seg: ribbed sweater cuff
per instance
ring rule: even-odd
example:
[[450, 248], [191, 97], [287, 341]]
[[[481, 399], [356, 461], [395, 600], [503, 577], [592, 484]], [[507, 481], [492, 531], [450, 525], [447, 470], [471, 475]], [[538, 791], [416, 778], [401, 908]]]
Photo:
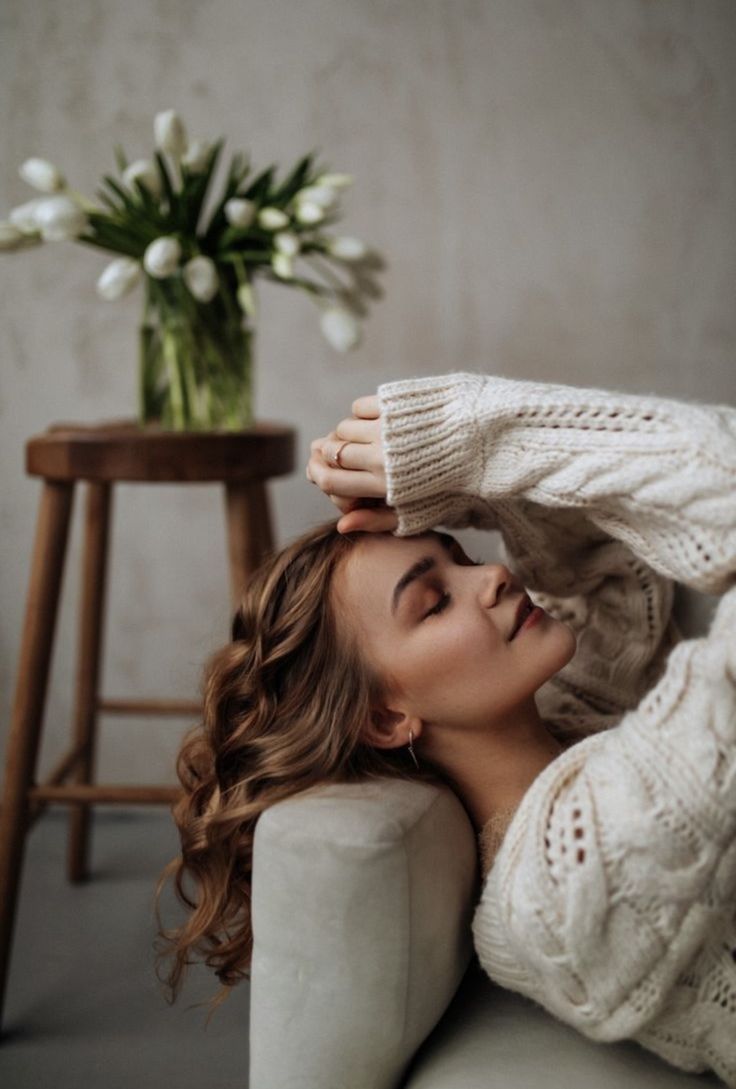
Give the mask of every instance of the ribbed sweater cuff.
[[453, 374], [440, 379], [435, 377], [382, 384], [377, 391], [381, 407], [382, 435], [387, 471], [387, 503], [396, 509], [399, 520], [399, 533], [403, 535], [425, 531], [435, 525], [451, 522], [463, 516], [467, 510], [467, 497], [480, 491], [482, 459], [477, 456], [477, 424], [472, 410], [485, 380], [481, 375]]

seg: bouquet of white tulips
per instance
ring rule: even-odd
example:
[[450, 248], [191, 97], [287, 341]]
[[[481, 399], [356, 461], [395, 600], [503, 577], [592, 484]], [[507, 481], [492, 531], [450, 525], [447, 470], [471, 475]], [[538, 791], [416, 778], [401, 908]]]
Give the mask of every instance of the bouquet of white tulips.
[[274, 165], [251, 179], [249, 162], [240, 154], [233, 155], [218, 199], [211, 198], [210, 187], [225, 142], [189, 141], [182, 120], [172, 110], [158, 113], [153, 124], [156, 148], [153, 158], [129, 162], [120, 148], [116, 149], [119, 179], [106, 174], [95, 203], [69, 187], [62, 173], [48, 161], [32, 157], [20, 167], [21, 177], [41, 195], [11, 211], [7, 221], [0, 222], [0, 251], [20, 250], [42, 242], [72, 239], [119, 255], [100, 274], [96, 289], [105, 300], [118, 300], [143, 281], [145, 300], [140, 346], [139, 420], [177, 429], [243, 428], [252, 423], [251, 375], [253, 334], [257, 315], [254, 280], [259, 276], [304, 290], [321, 308], [321, 329], [332, 347], [343, 353], [359, 344], [366, 300], [382, 294], [373, 276], [384, 266], [380, 256], [356, 238], [332, 234], [330, 229], [340, 217], [339, 200], [352, 177], [316, 169], [313, 152], [302, 158], [283, 181], [276, 182]]

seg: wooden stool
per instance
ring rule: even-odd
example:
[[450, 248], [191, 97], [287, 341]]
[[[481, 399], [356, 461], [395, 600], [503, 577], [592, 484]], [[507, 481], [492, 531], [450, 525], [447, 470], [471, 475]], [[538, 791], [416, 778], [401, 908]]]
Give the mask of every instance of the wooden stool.
[[[272, 546], [272, 531], [265, 482], [294, 468], [294, 430], [273, 424], [257, 424], [252, 431], [233, 433], [177, 433], [138, 429], [134, 423], [124, 422], [98, 426], [58, 425], [26, 444], [27, 473], [43, 478], [11, 726], [8, 739], [4, 794], [0, 816], [0, 1016], [5, 988], [26, 833], [49, 802], [71, 804], [68, 868], [69, 880], [78, 881], [87, 874], [90, 804], [170, 804], [179, 794], [175, 786], [92, 785], [97, 713], [196, 714], [201, 709], [195, 702], [167, 700], [104, 701], [98, 697], [107, 553], [112, 487], [115, 482], [156, 483], [220, 482], [224, 484], [233, 602], [237, 602], [250, 573]], [[75, 482], [87, 481], [75, 720], [72, 746], [41, 786], [34, 782]]]

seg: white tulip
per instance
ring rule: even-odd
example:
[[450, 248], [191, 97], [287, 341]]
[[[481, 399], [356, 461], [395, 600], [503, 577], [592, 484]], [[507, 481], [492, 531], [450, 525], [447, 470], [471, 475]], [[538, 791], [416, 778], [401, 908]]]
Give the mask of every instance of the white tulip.
[[44, 241], [59, 241], [75, 239], [83, 232], [87, 225], [87, 218], [84, 212], [74, 200], [67, 196], [58, 195], [41, 199], [35, 211], [34, 219]]
[[25, 234], [34, 234], [38, 232], [39, 228], [36, 219], [36, 214], [39, 206], [46, 198], [34, 198], [34, 199], [19, 206], [11, 210], [9, 214], [9, 219], [11, 223]]
[[289, 279], [293, 278], [293, 265], [291, 257], [281, 252], [273, 254], [271, 263], [275, 273], [282, 279]]
[[289, 222], [289, 217], [281, 210], [274, 207], [263, 207], [258, 214], [258, 222], [260, 226], [267, 230], [278, 230], [287, 226]]
[[0, 251], [11, 251], [19, 248], [28, 238], [27, 234], [21, 230], [11, 222], [3, 222], [0, 222]]
[[129, 257], [120, 257], [109, 263], [103, 271], [96, 284], [98, 294], [107, 301], [117, 301], [131, 291], [141, 278], [142, 270], [139, 262]]
[[300, 223], [309, 224], [309, 225], [318, 223], [324, 218], [325, 212], [321, 206], [313, 202], [305, 201], [301, 201], [296, 204], [295, 217]]
[[342, 188], [352, 185], [354, 180], [353, 176], [342, 173], [329, 173], [320, 176], [316, 181], [315, 185], [322, 186], [326, 186], [336, 188]]
[[247, 316], [253, 319], [257, 318], [257, 309], [254, 295], [250, 283], [244, 280], [239, 286], [237, 290], [237, 300], [240, 307]]
[[154, 130], [155, 142], [158, 149], [169, 154], [176, 160], [180, 159], [187, 148], [187, 137], [184, 125], [175, 110], [168, 110], [157, 113], [154, 120]]
[[242, 198], [232, 198], [225, 203], [224, 210], [225, 215], [229, 224], [234, 227], [245, 228], [249, 227], [252, 223], [255, 216], [256, 206], [255, 202]]
[[207, 256], [195, 256], [186, 263], [183, 268], [183, 277], [187, 287], [194, 298], [203, 303], [209, 303], [217, 293], [219, 286], [219, 280], [215, 263]]
[[280, 231], [274, 235], [273, 241], [276, 248], [280, 253], [290, 257], [296, 256], [300, 250], [300, 241], [298, 235], [292, 231]]
[[123, 181], [130, 189], [134, 189], [136, 181], [147, 190], [156, 201], [161, 196], [161, 180], [157, 166], [149, 160], [140, 159], [135, 161], [127, 166], [123, 172]]
[[199, 174], [204, 170], [211, 150], [211, 145], [205, 141], [199, 140], [194, 140], [187, 146], [186, 150], [181, 159], [182, 165], [192, 174]]
[[320, 323], [323, 334], [333, 348], [340, 352], [345, 352], [355, 347], [359, 343], [361, 334], [360, 326], [351, 313], [344, 308], [335, 306], [324, 310], [320, 319]]
[[361, 240], [350, 236], [337, 236], [327, 241], [327, 246], [328, 250], [333, 256], [346, 261], [360, 260], [366, 256], [367, 248]]
[[23, 163], [19, 169], [19, 174], [24, 181], [36, 190], [49, 194], [55, 193], [64, 189], [66, 184], [64, 177], [56, 167], [48, 161], [40, 158], [30, 158]]
[[155, 279], [164, 279], [172, 275], [177, 269], [181, 256], [181, 246], [176, 238], [169, 236], [163, 236], [150, 243], [144, 252], [143, 263], [146, 272]]
[[313, 203], [326, 210], [330, 209], [336, 202], [338, 195], [330, 186], [314, 185], [299, 190], [295, 196], [295, 200], [299, 203]]

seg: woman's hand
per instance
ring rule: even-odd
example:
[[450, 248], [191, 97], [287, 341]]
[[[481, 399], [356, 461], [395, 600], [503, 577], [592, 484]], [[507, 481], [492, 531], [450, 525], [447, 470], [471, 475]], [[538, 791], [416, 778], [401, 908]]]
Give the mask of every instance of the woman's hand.
[[394, 530], [398, 523], [395, 511], [386, 505], [386, 488], [385, 465], [381, 438], [379, 401], [376, 395], [358, 398], [352, 405], [353, 416], [340, 422], [332, 433], [311, 442], [311, 454], [306, 473], [308, 479], [319, 486], [343, 514], [337, 524], [338, 532], [345, 533], [356, 531], [381, 532]]

